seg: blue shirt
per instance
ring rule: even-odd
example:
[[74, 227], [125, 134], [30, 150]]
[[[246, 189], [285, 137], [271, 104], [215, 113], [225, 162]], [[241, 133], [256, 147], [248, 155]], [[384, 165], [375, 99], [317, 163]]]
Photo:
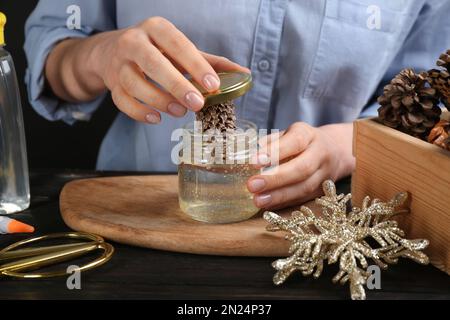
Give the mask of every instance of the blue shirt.
[[[446, 0], [208, 0], [181, 0], [157, 1], [135, 0], [41, 0], [27, 22], [25, 49], [28, 61], [26, 77], [30, 102], [37, 112], [49, 120], [62, 120], [69, 123], [79, 120], [87, 120], [101, 102], [103, 96], [89, 103], [72, 104], [58, 99], [45, 91], [43, 68], [48, 53], [59, 40], [72, 37], [87, 37], [93, 33], [131, 26], [151, 16], [162, 16], [174, 23], [201, 50], [226, 57], [251, 69], [254, 81], [254, 88], [237, 102], [237, 116], [255, 122], [259, 128], [270, 128], [284, 129], [294, 122], [303, 121], [315, 126], [333, 123], [350, 122], [360, 117], [375, 116], [377, 107], [372, 98], [385, 83], [404, 67], [412, 67], [417, 71], [432, 69], [439, 55], [448, 48], [450, 36], [450, 1]], [[122, 114], [118, 115], [102, 143], [97, 164], [97, 169], [126, 170], [173, 171], [177, 169], [171, 161], [170, 154], [175, 142], [170, 141], [171, 132], [194, 118], [190, 112], [185, 118], [177, 119], [162, 113], [162, 124], [155, 125], [139, 123]], [[81, 13], [81, 30], [71, 30], [65, 25], [69, 15], [66, 11], [69, 5], [78, 5]]]

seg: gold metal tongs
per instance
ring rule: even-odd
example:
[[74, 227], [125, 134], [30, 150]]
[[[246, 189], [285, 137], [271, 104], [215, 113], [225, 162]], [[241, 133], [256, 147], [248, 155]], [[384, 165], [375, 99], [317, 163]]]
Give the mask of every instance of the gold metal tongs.
[[[36, 272], [29, 273], [25, 271], [35, 270], [77, 258], [96, 250], [103, 250], [101, 256], [90, 262], [78, 268], [79, 271], [85, 271], [99, 266], [110, 260], [114, 251], [113, 246], [105, 242], [103, 238], [94, 234], [79, 232], [66, 232], [46, 235], [23, 240], [15, 243], [1, 250], [0, 251], [0, 275], [22, 278], [43, 278], [61, 276], [67, 276], [68, 274], [65, 270], [61, 271], [54, 271], [38, 273]], [[48, 246], [24, 248], [18, 249], [20, 247], [49, 239], [82, 240], [88, 240], [82, 242], [61, 244]]]

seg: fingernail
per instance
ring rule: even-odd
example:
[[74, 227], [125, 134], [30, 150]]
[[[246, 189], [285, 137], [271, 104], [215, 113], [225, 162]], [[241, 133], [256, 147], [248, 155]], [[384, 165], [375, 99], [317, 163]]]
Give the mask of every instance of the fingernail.
[[177, 103], [176, 103], [173, 102], [168, 105], [168, 110], [170, 113], [171, 114], [177, 117], [181, 117], [181, 116], [185, 115], [185, 114], [187, 110], [185, 107]]
[[204, 87], [209, 91], [214, 91], [218, 89], [219, 89], [220, 84], [220, 80], [218, 78], [211, 74], [208, 74], [204, 76], [203, 81]]
[[160, 118], [157, 116], [153, 114], [147, 114], [145, 117], [146, 121], [152, 124], [156, 124], [160, 122]]
[[270, 159], [268, 155], [264, 153], [260, 154], [259, 153], [257, 160], [258, 160], [258, 164], [263, 165], [271, 164], [270, 163]]
[[259, 179], [254, 179], [249, 182], [249, 191], [252, 192], [258, 192], [262, 190], [266, 185], [266, 183], [264, 179], [261, 179], [257, 178]]
[[256, 196], [256, 205], [261, 208], [270, 204], [272, 200], [272, 196], [269, 194], [262, 194], [264, 195], [260, 195]]
[[190, 108], [194, 111], [198, 111], [199, 110], [203, 107], [204, 103], [204, 99], [198, 94], [194, 92], [190, 92], [186, 94], [185, 99]]

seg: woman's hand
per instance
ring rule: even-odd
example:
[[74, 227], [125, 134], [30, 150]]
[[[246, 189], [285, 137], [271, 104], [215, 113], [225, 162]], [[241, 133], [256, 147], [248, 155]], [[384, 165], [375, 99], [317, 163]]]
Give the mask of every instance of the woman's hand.
[[272, 134], [260, 142], [261, 148], [258, 155], [258, 161], [261, 166], [269, 166], [278, 156], [280, 165], [273, 167], [259, 175], [254, 176], [249, 179], [247, 185], [250, 192], [254, 193], [254, 201], [256, 206], [260, 208], [281, 208], [305, 202], [321, 194], [321, 185], [324, 180], [329, 179], [336, 180], [348, 175], [353, 171], [354, 161], [352, 154], [352, 124], [336, 124], [315, 128], [301, 122], [296, 122], [285, 131], [278, 134]]
[[169, 21], [160, 17], [152, 17], [137, 25], [126, 29], [101, 33], [86, 39], [71, 39], [63, 41], [54, 48], [49, 56], [46, 66], [46, 75], [53, 90], [57, 95], [70, 101], [86, 101], [94, 98], [105, 89], [110, 89], [113, 101], [120, 110], [136, 120], [149, 123], [160, 123], [160, 112], [165, 112], [177, 117], [183, 116], [187, 110], [198, 111], [203, 107], [204, 99], [200, 92], [182, 74], [189, 73], [194, 80], [210, 92], [218, 89], [220, 84], [216, 71], [233, 70], [250, 71], [227, 59], [199, 51], [191, 41]]

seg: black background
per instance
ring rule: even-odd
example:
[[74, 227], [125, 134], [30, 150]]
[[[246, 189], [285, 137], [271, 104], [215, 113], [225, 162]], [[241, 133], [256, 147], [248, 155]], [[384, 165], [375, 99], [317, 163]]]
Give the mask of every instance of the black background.
[[51, 122], [38, 115], [32, 108], [28, 102], [26, 88], [24, 82], [26, 63], [25, 55], [23, 50], [25, 21], [36, 5], [38, 0], [1, 0], [0, 9], [7, 17], [7, 23], [5, 29], [6, 50], [10, 52], [14, 60], [20, 88], [26, 133], [29, 168], [71, 168], [94, 169], [99, 146], [117, 112], [109, 97], [105, 101], [89, 122], [78, 122], [71, 126], [59, 121]]

